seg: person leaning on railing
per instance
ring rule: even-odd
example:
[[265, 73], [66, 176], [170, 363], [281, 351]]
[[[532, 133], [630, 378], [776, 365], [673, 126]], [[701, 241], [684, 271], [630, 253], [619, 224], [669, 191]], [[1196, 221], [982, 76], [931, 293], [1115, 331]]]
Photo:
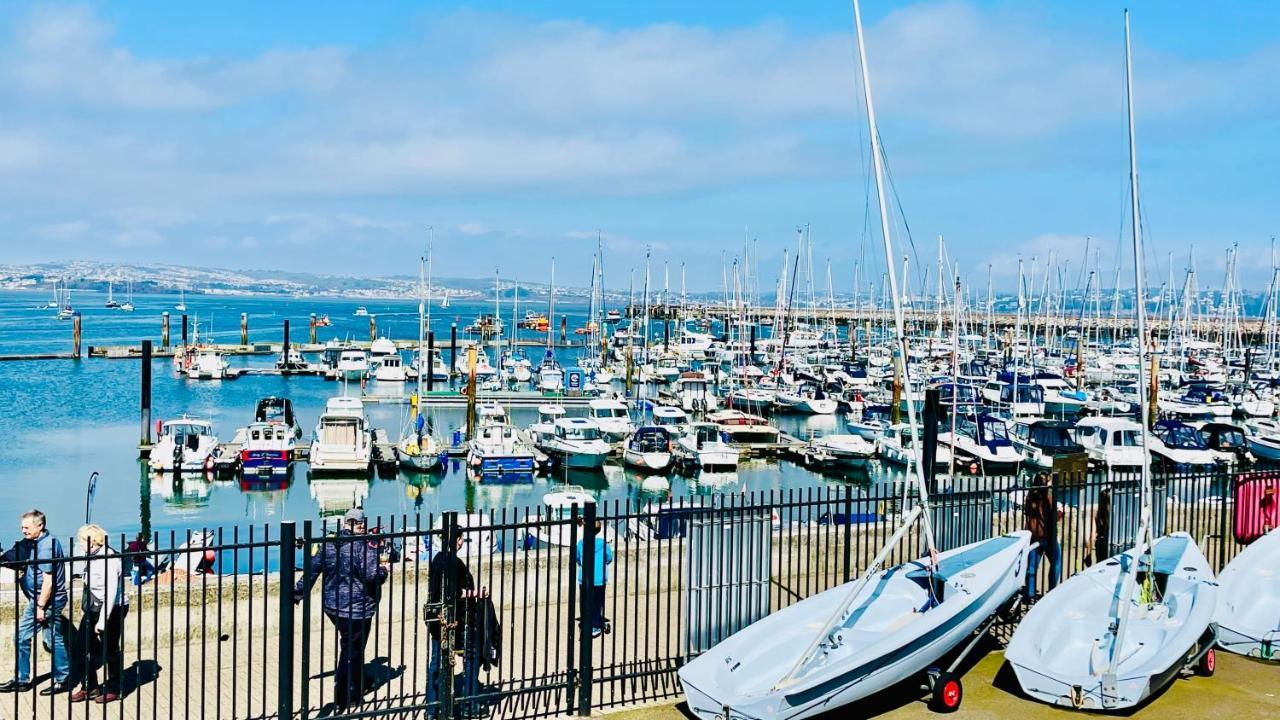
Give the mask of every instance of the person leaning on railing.
[[59, 541], [46, 530], [46, 517], [41, 511], [32, 509], [22, 515], [20, 525], [23, 539], [0, 557], [0, 562], [14, 567], [20, 575], [19, 583], [22, 593], [28, 602], [18, 621], [16, 636], [17, 646], [17, 670], [15, 678], [0, 685], [0, 693], [27, 692], [34, 687], [31, 672], [32, 642], [38, 630], [43, 630], [46, 643], [51, 650], [53, 684], [39, 692], [44, 697], [66, 692], [71, 668], [66, 639], [64, 611], [68, 600], [64, 551]]
[[[84, 650], [86, 659], [81, 688], [70, 696], [72, 702], [94, 701], [100, 704], [113, 702], [120, 697], [123, 668], [123, 627], [128, 608], [128, 600], [125, 591], [124, 568], [120, 555], [108, 546], [106, 530], [97, 525], [92, 524], [81, 527], [77, 535], [87, 561], [84, 578], [83, 613], [79, 629], [80, 647]], [[100, 685], [98, 681], [97, 666], [100, 662], [105, 667], [105, 681]]]

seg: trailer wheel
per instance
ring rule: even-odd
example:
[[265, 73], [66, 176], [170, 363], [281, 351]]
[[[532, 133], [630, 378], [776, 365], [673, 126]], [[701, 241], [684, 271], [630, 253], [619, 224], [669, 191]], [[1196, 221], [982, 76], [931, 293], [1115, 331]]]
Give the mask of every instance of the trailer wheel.
[[1200, 676], [1205, 677], [1209, 677], [1213, 676], [1216, 670], [1216, 652], [1215, 648], [1210, 648], [1199, 660], [1195, 667], [1195, 673]]
[[945, 671], [940, 673], [934, 681], [930, 706], [933, 711], [940, 713], [952, 713], [959, 709], [963, 696], [963, 688], [959, 677], [953, 673]]

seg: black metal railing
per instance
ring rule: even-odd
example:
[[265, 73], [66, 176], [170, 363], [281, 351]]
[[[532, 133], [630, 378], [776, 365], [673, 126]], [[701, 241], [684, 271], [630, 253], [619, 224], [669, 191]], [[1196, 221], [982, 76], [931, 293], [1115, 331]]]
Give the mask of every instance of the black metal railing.
[[[69, 600], [60, 617], [37, 630], [32, 657], [36, 687], [0, 696], [0, 714], [6, 717], [261, 718], [453, 717], [459, 714], [517, 719], [562, 715], [679, 695], [676, 673], [683, 663], [764, 615], [856, 578], [919, 499], [896, 485], [688, 497], [662, 503], [612, 502], [569, 507], [371, 518], [365, 531], [352, 535], [337, 521], [192, 531], [131, 543], [112, 539], [121, 560], [129, 608], [120, 640], [125, 660], [115, 702], [78, 704], [71, 692], [46, 696], [53, 658], [40, 637], [46, 627], [69, 637], [73, 684], [101, 659], [80, 641], [86, 571], [107, 561], [62, 541], [66, 556], [55, 560], [8, 554], [5, 567], [19, 582], [30, 568], [63, 564]], [[1133, 474], [1059, 476], [1052, 492], [1062, 517], [1049, 524], [1058, 542], [1060, 580], [1130, 545], [1138, 519], [1139, 483]], [[1160, 474], [1154, 483], [1153, 517], [1156, 533], [1188, 532], [1218, 571], [1242, 548], [1235, 496], [1255, 483], [1270, 484], [1273, 502], [1280, 480], [1268, 473], [1231, 474], [1225, 471], [1206, 474]], [[1027, 512], [1044, 494], [1017, 477], [966, 477], [933, 489], [930, 520], [941, 550], [1028, 526]], [[0, 683], [13, 676], [22, 620], [30, 603], [18, 583], [0, 588], [0, 656]], [[907, 533], [892, 550], [888, 562], [894, 564], [925, 554], [921, 533]], [[350, 673], [336, 672], [345, 641], [365, 636]], [[460, 572], [445, 572], [447, 540], [461, 537]], [[1044, 593], [1052, 569], [1041, 561], [1035, 587]]]

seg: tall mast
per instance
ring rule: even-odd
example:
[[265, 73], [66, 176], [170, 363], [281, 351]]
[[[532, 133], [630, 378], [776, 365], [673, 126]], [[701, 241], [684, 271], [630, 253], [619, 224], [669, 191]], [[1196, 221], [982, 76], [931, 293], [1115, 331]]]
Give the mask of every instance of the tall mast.
[[[1125, 10], [1125, 68], [1130, 170], [1130, 191], [1136, 300], [1135, 305], [1139, 357], [1138, 368], [1138, 402], [1141, 425], [1142, 456], [1141, 471], [1141, 505], [1139, 526], [1135, 540], [1138, 558], [1150, 551], [1152, 539], [1150, 478], [1147, 457], [1148, 438], [1147, 409], [1144, 352], [1147, 342], [1144, 313], [1144, 286], [1138, 172], [1133, 102], [1133, 89], [1129, 15]], [[1103, 693], [1115, 696], [1117, 679], [1116, 675], [1129, 618], [1132, 594], [1136, 583], [1136, 566], [1126, 571], [1122, 569], [1122, 584], [1117, 627], [1111, 649], [1110, 662], [1102, 677]]]

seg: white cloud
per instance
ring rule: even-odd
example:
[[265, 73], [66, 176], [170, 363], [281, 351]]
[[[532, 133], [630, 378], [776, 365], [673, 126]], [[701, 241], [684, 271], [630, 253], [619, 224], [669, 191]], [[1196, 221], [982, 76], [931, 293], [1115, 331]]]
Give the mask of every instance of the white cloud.
[[84, 236], [91, 228], [91, 224], [83, 220], [68, 221], [46, 224], [35, 229], [36, 234], [44, 238], [57, 241], [63, 241], [74, 240]]

